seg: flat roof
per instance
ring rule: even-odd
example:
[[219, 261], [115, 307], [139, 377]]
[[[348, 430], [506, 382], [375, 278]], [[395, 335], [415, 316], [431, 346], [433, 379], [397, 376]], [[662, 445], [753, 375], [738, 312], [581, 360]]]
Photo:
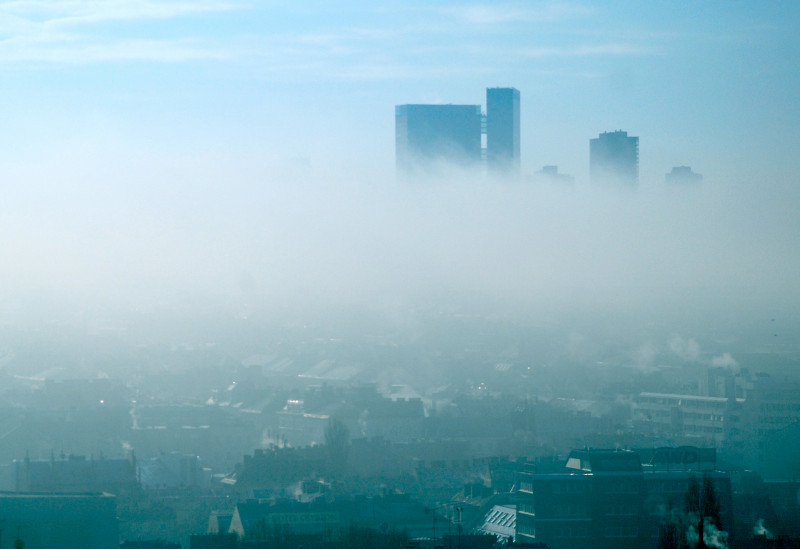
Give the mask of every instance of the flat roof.
[[[715, 402], [727, 402], [729, 398], [721, 397], [714, 397], [683, 394], [660, 393], [650, 392], [640, 392], [639, 397], [653, 397], [673, 399], [701, 400]], [[744, 402], [744, 398], [736, 398], [736, 402]]]

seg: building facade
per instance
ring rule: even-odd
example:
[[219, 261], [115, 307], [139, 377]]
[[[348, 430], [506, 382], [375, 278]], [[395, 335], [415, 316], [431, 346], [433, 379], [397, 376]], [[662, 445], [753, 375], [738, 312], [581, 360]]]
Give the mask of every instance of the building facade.
[[633, 410], [634, 425], [638, 431], [654, 436], [691, 442], [692, 444], [713, 446], [723, 451], [728, 459], [752, 468], [761, 469], [770, 457], [763, 444], [767, 437], [797, 424], [800, 417], [800, 384], [771, 377], [762, 373], [753, 375], [743, 369], [739, 374], [717, 368], [709, 370], [706, 395], [691, 395], [642, 392], [637, 396]]
[[396, 158], [398, 174], [402, 176], [426, 175], [435, 174], [445, 165], [454, 165], [469, 168], [481, 164], [481, 145], [482, 114], [480, 105], [400, 105], [395, 107], [396, 137]]
[[684, 514], [690, 485], [707, 477], [713, 485], [719, 505], [720, 530], [730, 530], [732, 523], [731, 486], [729, 473], [712, 471], [701, 472], [697, 468], [707, 466], [704, 462], [681, 462], [680, 467], [656, 461], [643, 465], [640, 453], [628, 450], [587, 450], [572, 451], [562, 471], [539, 473], [535, 469], [519, 472], [515, 490], [519, 497], [516, 519], [516, 542], [526, 544], [544, 544], [554, 548], [654, 548], [659, 546], [662, 527], [676, 514]]
[[514, 88], [486, 88], [486, 116], [482, 113], [480, 105], [442, 105], [408, 104], [395, 106], [396, 152], [397, 173], [402, 177], [417, 176], [435, 176], [457, 167], [471, 171], [486, 168], [492, 174], [507, 177], [518, 177], [520, 172], [520, 92]]
[[117, 516], [116, 497], [106, 493], [26, 493], [0, 492], [0, 507], [2, 523], [0, 523], [0, 548], [115, 548], [119, 546], [119, 522]]
[[111, 492], [116, 493], [133, 491], [137, 486], [137, 465], [135, 457], [132, 453], [128, 458], [87, 458], [83, 456], [70, 455], [57, 458], [34, 460], [27, 457], [22, 460], [14, 460], [12, 464], [14, 473], [15, 490], [19, 492], [29, 492], [58, 493]]
[[486, 105], [487, 109], [486, 122], [487, 141], [486, 146], [486, 160], [488, 170], [493, 173], [510, 177], [519, 176], [520, 170], [520, 92], [514, 88], [487, 88], [486, 95]]
[[631, 186], [637, 186], [639, 179], [639, 137], [630, 136], [624, 131], [602, 132], [598, 138], [590, 139], [590, 175], [593, 183], [619, 184]]

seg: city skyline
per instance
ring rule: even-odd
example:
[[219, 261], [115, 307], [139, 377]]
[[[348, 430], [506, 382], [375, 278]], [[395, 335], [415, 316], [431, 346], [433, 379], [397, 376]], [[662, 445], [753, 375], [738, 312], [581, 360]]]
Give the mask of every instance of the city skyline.
[[800, 2], [583, 0], [343, 3], [230, 0], [10, 0], [0, 3], [0, 164], [0, 510], [1, 547], [437, 547], [507, 547], [520, 542], [547, 547], [800, 547], [800, 107]]
[[[0, 296], [47, 290], [62, 295], [80, 288], [93, 299], [111, 295], [130, 303], [191, 288], [198, 296], [320, 296], [359, 300], [371, 288], [379, 298], [416, 293], [421, 288], [479, 290], [489, 295], [574, 295], [617, 287], [621, 270], [636, 288], [711, 288], [730, 296], [727, 286], [770, 290], [794, 300], [798, 292], [790, 283], [800, 260], [796, 205], [800, 202], [798, 142], [798, 7], [794, 4], [693, 4], [561, 3], [324, 5], [250, 4], [233, 0], [80, 2], [10, 2], [0, 6], [6, 39], [0, 47], [0, 70], [4, 72], [3, 199]], [[574, 196], [564, 197], [556, 190], [491, 192], [476, 184], [461, 185], [473, 174], [453, 173], [458, 186], [441, 185], [435, 197], [395, 187], [394, 106], [404, 104], [482, 104], [486, 88], [512, 86], [521, 91], [520, 128], [521, 175], [528, 176], [549, 165], [574, 178]], [[621, 200], [590, 191], [588, 138], [617, 127], [642, 138], [638, 197]], [[659, 197], [670, 166], [691, 166], [705, 177], [688, 205]]]
[[[797, 138], [797, 111], [792, 102], [797, 93], [797, 5], [776, 3], [670, 7], [648, 2], [631, 11], [625, 3], [450, 4], [433, 7], [413, 3], [369, 8], [312, 6], [305, 9], [277, 3], [259, 7], [231, 0], [192, 3], [108, 2], [102, 6], [88, 2], [13, 2], [2, 7], [8, 40], [0, 51], [0, 69], [8, 76], [2, 99], [15, 110], [6, 113], [6, 163], [16, 172], [37, 155], [51, 156], [77, 139], [102, 151], [105, 157], [118, 159], [126, 148], [149, 160], [159, 161], [150, 147], [157, 144], [184, 154], [212, 149], [238, 150], [248, 162], [257, 151], [268, 151], [266, 161], [277, 169], [301, 159], [322, 162], [362, 163], [384, 172], [392, 166], [392, 120], [384, 106], [405, 103], [480, 103], [482, 87], [512, 85], [526, 92], [530, 101], [522, 112], [524, 174], [552, 163], [588, 182], [588, 169], [578, 163], [587, 156], [580, 141], [605, 129], [624, 127], [635, 134], [655, 137], [642, 152], [642, 181], [661, 181], [665, 166], [692, 164], [724, 180], [768, 170], [767, 177], [800, 171], [788, 145]], [[764, 166], [753, 167], [744, 153], [754, 147]], [[705, 32], [712, 20], [721, 31]], [[759, 137], [745, 148], [749, 136]], [[673, 78], [684, 71], [688, 78]]]
[[480, 171], [492, 176], [514, 180], [520, 177], [520, 91], [514, 88], [486, 88], [486, 111], [479, 105], [427, 104], [408, 104], [395, 106], [395, 141], [397, 172], [400, 179], [439, 177], [449, 177], [453, 170]]

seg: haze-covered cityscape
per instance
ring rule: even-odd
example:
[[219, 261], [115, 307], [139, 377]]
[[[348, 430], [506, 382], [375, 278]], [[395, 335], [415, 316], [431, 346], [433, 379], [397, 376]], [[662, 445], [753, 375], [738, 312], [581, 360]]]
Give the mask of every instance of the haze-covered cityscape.
[[783, 548], [800, 546], [800, 82], [800, 3], [521, 2], [359, 3], [108, 0], [19, 0], [0, 4], [4, 176], [0, 224], [0, 548]]

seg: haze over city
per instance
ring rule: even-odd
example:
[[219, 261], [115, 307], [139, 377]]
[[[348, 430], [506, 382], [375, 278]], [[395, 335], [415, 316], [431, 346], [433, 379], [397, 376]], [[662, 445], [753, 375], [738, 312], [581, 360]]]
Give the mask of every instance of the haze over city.
[[[606, 445], [613, 461], [658, 469], [644, 449], [679, 448], [714, 458], [711, 477], [732, 515], [712, 520], [737, 545], [753, 544], [757, 520], [780, 541], [800, 541], [800, 534], [741, 504], [757, 493], [743, 471], [783, 484], [800, 474], [793, 457], [780, 464], [764, 448], [800, 458], [794, 442], [800, 408], [800, 285], [800, 41], [800, 4], [792, 2], [431, 2], [347, 3], [216, 0], [16, 0], [0, 3], [0, 73], [2, 196], [0, 203], [0, 409], [0, 491], [58, 493], [64, 486], [31, 482], [31, 461], [126, 456], [132, 485], [67, 489], [114, 493], [115, 526], [104, 541], [186, 542], [210, 520], [263, 493], [300, 502], [290, 484], [318, 482], [325, 497], [402, 495], [435, 519], [432, 534], [417, 526], [395, 541], [437, 545], [436, 518], [460, 525], [469, 481], [494, 495], [472, 509], [475, 536], [487, 505], [524, 506], [529, 465], [599, 459], [570, 453]], [[437, 155], [430, 173], [405, 174], [401, 148], [424, 140], [400, 129], [402, 106], [479, 106], [474, 127], [486, 123], [487, 89], [515, 90], [519, 98], [519, 170], [493, 174], [490, 159], [472, 163]], [[638, 149], [634, 184], [601, 184], [591, 171], [590, 140], [624, 130]], [[187, 498], [185, 522], [167, 529], [140, 522], [145, 505], [132, 486], [154, 501], [175, 493]], [[179, 453], [204, 475], [166, 487], [146, 480], [168, 453]], [[418, 469], [442, 456], [475, 463], [470, 471], [447, 472], [434, 495]], [[377, 438], [384, 438], [401, 465], [359, 478]], [[778, 414], [765, 429], [754, 411], [740, 426], [731, 411], [773, 407], [771, 383], [783, 384]], [[312, 472], [288, 470], [267, 482], [263, 476], [286, 452], [303, 464], [326, 464]], [[210, 532], [240, 543], [267, 540], [242, 525]], [[614, 531], [621, 548], [667, 539], [638, 532]], [[506, 486], [488, 469], [489, 457], [515, 476]], [[786, 513], [766, 488], [779, 517], [800, 518], [800, 502]], [[666, 176], [674, 169], [697, 177], [680, 184]], [[550, 546], [573, 542], [518, 532]], [[690, 426], [693, 415], [706, 415], [713, 426]], [[480, 422], [504, 424], [490, 438]], [[510, 545], [515, 535], [497, 531], [498, 541]], [[664, 406], [671, 423], [658, 424]], [[446, 491], [460, 484], [458, 501]], [[486, 130], [467, 137], [487, 141]]]
[[[30, 289], [117, 295], [161, 289], [230, 294], [244, 278], [263, 291], [303, 288], [349, 294], [375, 287], [398, 294], [417, 284], [533, 293], [542, 286], [564, 292], [611, 285], [733, 287], [780, 291], [782, 303], [797, 298], [792, 274], [797, 273], [797, 139], [795, 8], [792, 4], [629, 5], [625, 3], [517, 3], [494, 5], [290, 5], [225, 2], [11, 2], [3, 5], [5, 41], [2, 50], [4, 117], [3, 288], [7, 295]], [[402, 103], [481, 103], [483, 90], [498, 84], [521, 89], [522, 172], [529, 175], [548, 163], [577, 178], [574, 190], [497, 188], [468, 181], [459, 173], [432, 188], [398, 186], [394, 180], [393, 106]], [[588, 188], [588, 138], [621, 127], [640, 137], [641, 186], [636, 196], [617, 198]], [[691, 197], [663, 196], [663, 175], [676, 165], [690, 165], [705, 176], [704, 187]]]

